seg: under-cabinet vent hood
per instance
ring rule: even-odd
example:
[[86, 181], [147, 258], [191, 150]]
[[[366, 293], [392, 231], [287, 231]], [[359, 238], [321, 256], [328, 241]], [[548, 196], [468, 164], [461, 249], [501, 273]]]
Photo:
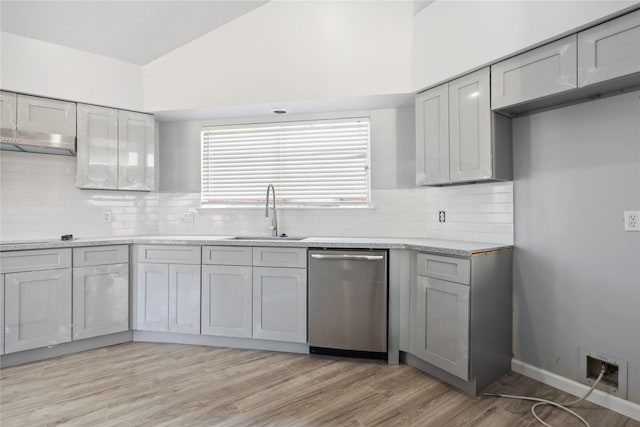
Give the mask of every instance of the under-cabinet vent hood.
[[12, 129], [0, 129], [0, 149], [4, 150], [26, 152], [76, 156], [76, 137], [69, 135], [52, 134], [48, 133], [19, 131]]

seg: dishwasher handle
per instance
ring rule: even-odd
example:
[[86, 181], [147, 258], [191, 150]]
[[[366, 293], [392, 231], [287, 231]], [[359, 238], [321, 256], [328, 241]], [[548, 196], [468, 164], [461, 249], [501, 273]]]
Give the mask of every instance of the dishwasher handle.
[[340, 254], [335, 254], [331, 255], [327, 254], [311, 254], [311, 257], [315, 259], [336, 260], [358, 260], [371, 261], [382, 260], [384, 257], [384, 255], [362, 255]]

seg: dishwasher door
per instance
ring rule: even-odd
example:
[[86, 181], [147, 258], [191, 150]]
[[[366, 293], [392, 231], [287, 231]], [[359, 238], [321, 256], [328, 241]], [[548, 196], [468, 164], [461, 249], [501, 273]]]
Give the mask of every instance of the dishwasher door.
[[[387, 250], [309, 250], [308, 270], [309, 275], [309, 342], [312, 353], [345, 354], [349, 352], [356, 356], [367, 356], [362, 352], [377, 353], [378, 357], [386, 358], [387, 346]], [[332, 349], [346, 352], [325, 351]]]

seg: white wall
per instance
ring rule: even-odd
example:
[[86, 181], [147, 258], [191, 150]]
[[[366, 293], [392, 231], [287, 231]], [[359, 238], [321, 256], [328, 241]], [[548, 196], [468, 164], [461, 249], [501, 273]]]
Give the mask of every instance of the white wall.
[[542, 42], [638, 3], [636, 1], [454, 1], [439, 0], [418, 12], [414, 17], [413, 38], [412, 89], [418, 91], [504, 57]]
[[376, 1], [356, 2], [334, 1], [272, 1], [148, 64], [143, 67], [145, 102], [145, 108], [149, 111], [175, 110], [272, 102], [351, 97], [410, 92], [413, 5], [409, 1]]
[[142, 71], [140, 66], [90, 53], [8, 33], [2, 32], [0, 36], [0, 89], [22, 92], [31, 94], [135, 110], [143, 110]]

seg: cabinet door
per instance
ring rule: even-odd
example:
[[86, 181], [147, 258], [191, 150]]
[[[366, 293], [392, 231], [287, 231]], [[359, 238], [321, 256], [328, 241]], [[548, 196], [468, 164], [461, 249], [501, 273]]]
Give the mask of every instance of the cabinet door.
[[169, 265], [169, 331], [183, 333], [200, 334], [200, 265], [186, 265], [176, 264], [174, 265]]
[[578, 33], [578, 85], [581, 87], [634, 73], [640, 72], [640, 10], [639, 10]]
[[61, 101], [44, 98], [21, 95], [17, 95], [17, 127], [19, 132], [34, 133], [45, 133], [76, 137], [76, 104], [72, 102]]
[[492, 147], [491, 128], [489, 67], [464, 76], [449, 83], [450, 157], [450, 178], [451, 182], [473, 181], [491, 178], [493, 173], [492, 162]]
[[449, 114], [448, 85], [445, 84], [417, 95], [415, 108], [416, 116], [416, 185], [429, 185], [449, 182]]
[[5, 352], [9, 353], [58, 344], [71, 341], [71, 269], [60, 269], [6, 274], [5, 278]]
[[252, 266], [210, 266], [202, 266], [203, 275], [202, 286], [202, 334], [237, 337], [251, 338], [252, 334]]
[[75, 268], [73, 270], [73, 340], [81, 339], [114, 333], [129, 330], [129, 283], [128, 264], [116, 264]]
[[145, 264], [141, 263], [137, 265], [136, 298], [136, 322], [135, 329], [151, 331], [168, 331], [169, 305], [169, 266], [166, 264]]
[[82, 104], [78, 104], [77, 111], [77, 172], [76, 187], [90, 189], [117, 189], [118, 155], [118, 112], [114, 109]]
[[5, 332], [4, 325], [4, 303], [5, 285], [4, 274], [0, 274], [0, 355], [4, 354], [4, 336]]
[[[3, 130], [9, 130], [7, 136], [14, 136], [17, 125], [17, 97], [15, 93], [0, 91], [0, 128]], [[2, 132], [3, 136], [6, 133]]]
[[155, 162], [154, 149], [154, 119], [152, 115], [119, 110], [118, 121], [119, 135], [118, 188], [122, 190], [152, 191], [154, 186], [154, 166]]
[[253, 337], [260, 339], [305, 343], [307, 339], [307, 273], [305, 269], [262, 267], [253, 267]]
[[575, 34], [563, 39], [553, 42], [498, 63], [491, 66], [491, 109], [497, 109], [533, 100], [572, 89], [577, 87], [577, 37]]
[[411, 326], [411, 338], [410, 347], [411, 353], [429, 363], [465, 380], [469, 380], [469, 333], [470, 287], [468, 286], [422, 276], [417, 276], [417, 283], [412, 298], [414, 302]]

